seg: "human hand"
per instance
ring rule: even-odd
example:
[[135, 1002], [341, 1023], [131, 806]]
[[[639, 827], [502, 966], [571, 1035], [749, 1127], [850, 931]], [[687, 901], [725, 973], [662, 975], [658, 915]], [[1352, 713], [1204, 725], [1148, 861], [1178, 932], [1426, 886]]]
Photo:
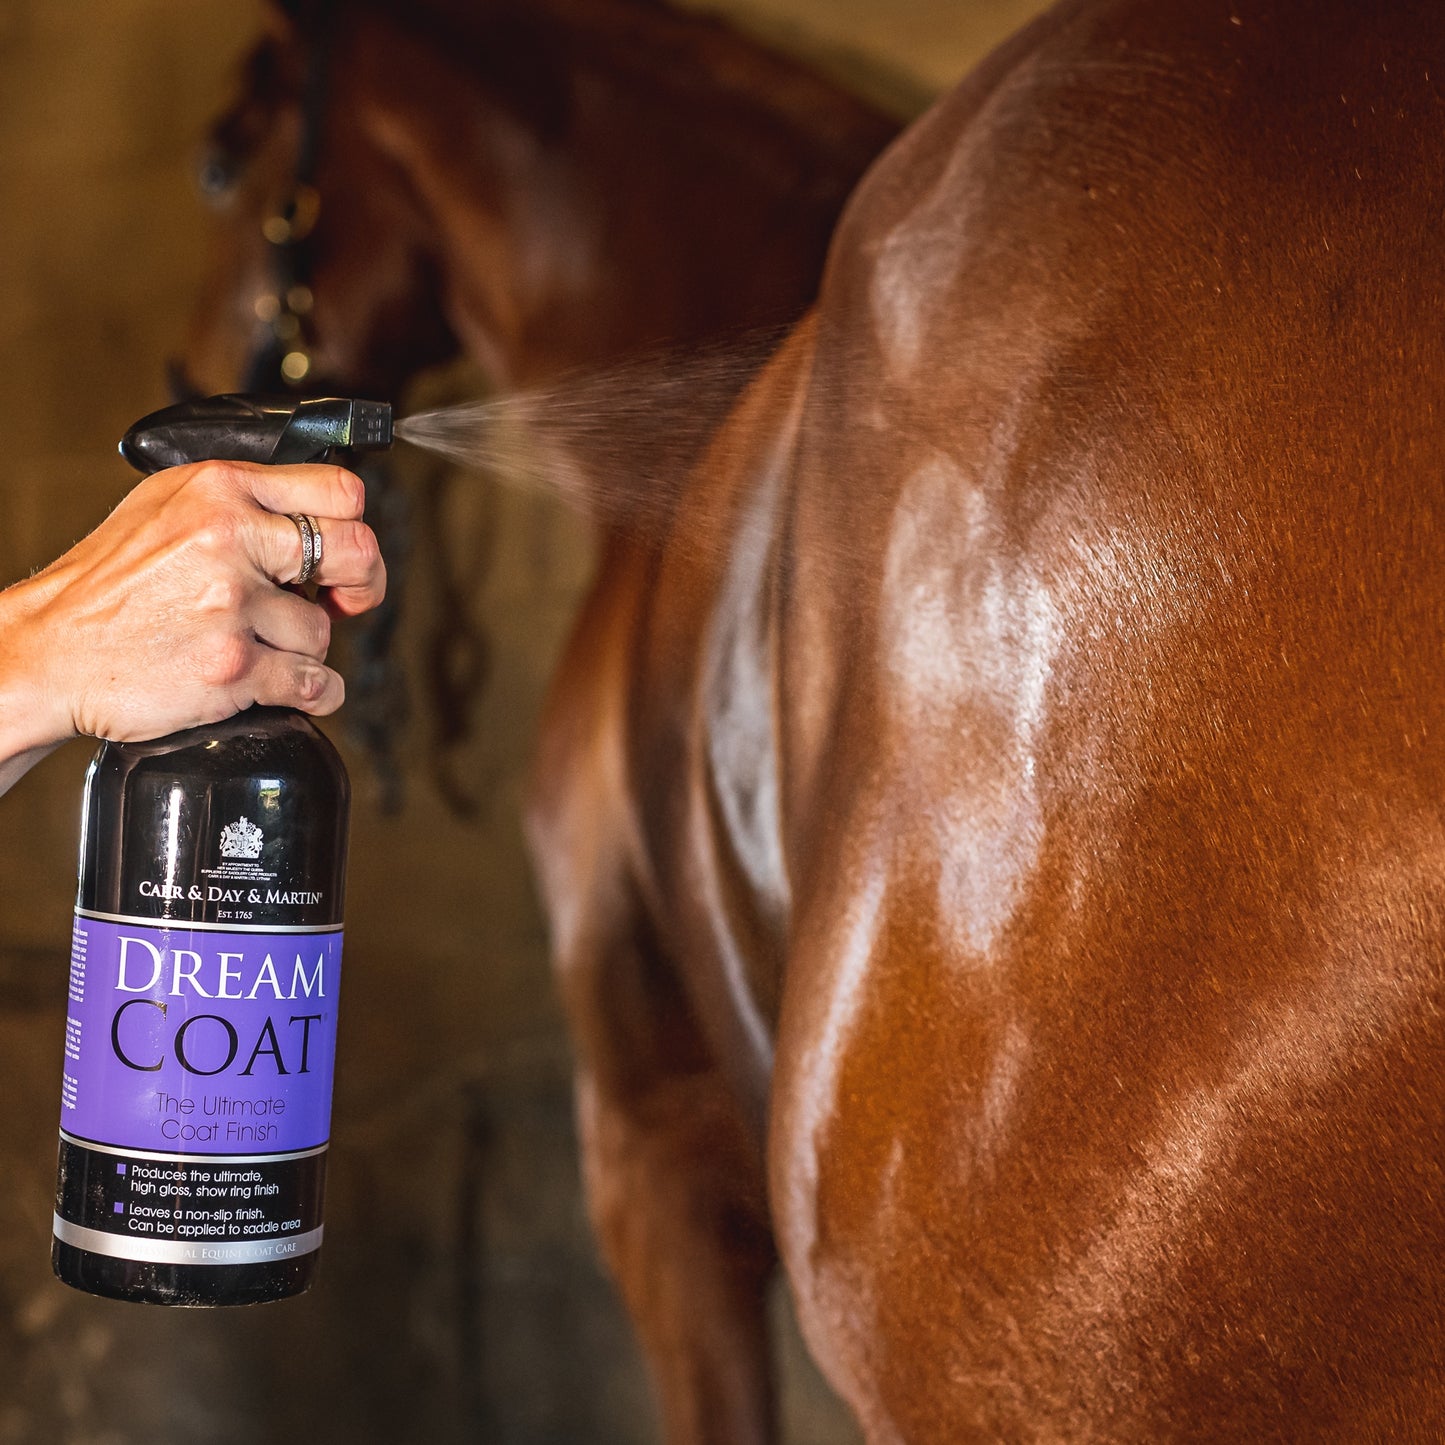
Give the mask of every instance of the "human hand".
[[[129, 742], [219, 720], [256, 703], [290, 706], [320, 716], [336, 710], [345, 696], [341, 677], [326, 665], [331, 614], [352, 615], [377, 605], [385, 593], [385, 572], [374, 535], [361, 519], [365, 492], [359, 478], [337, 467], [203, 462], [161, 472], [141, 482], [97, 529], [44, 571], [0, 594], [0, 788], [6, 761], [81, 733]], [[290, 512], [318, 518], [324, 541], [321, 565], [313, 578], [324, 590], [325, 605], [311, 602], [283, 586], [301, 570], [302, 545]]]

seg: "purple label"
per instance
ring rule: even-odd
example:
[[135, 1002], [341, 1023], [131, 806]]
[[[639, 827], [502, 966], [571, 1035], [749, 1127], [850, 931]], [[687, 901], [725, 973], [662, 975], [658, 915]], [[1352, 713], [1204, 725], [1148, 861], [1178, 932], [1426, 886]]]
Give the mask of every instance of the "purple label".
[[137, 921], [112, 921], [77, 915], [74, 927], [60, 1127], [69, 1135], [114, 1147], [159, 1153], [245, 1155], [305, 1150], [328, 1142], [342, 931], [288, 933], [234, 931]]

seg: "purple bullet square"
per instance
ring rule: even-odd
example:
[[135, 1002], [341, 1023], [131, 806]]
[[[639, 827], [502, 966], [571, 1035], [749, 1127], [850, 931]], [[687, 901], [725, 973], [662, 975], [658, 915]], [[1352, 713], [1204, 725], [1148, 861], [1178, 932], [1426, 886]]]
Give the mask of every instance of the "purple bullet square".
[[118, 1201], [113, 1208], [114, 1213], [119, 1214], [124, 1212], [124, 1204]]
[[127, 1167], [125, 1163], [122, 1162], [117, 1164], [117, 1174], [124, 1175], [127, 1173]]

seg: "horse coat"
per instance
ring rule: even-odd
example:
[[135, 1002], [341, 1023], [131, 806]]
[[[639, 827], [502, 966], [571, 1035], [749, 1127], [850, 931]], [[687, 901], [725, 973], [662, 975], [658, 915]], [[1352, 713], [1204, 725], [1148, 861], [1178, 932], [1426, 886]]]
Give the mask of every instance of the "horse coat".
[[721, 430], [660, 542], [614, 544], [560, 671], [542, 743], [531, 828], [576, 1031], [594, 1200], [603, 1235], [659, 1376], [673, 1440], [766, 1438], [758, 1299], [771, 1223], [811, 1347], [874, 1441], [1433, 1438], [1441, 1430], [1442, 568], [1441, 509], [1445, 160], [1440, 27], [1416, 6], [1090, 2], [1051, 11], [914, 127], [867, 176], [836, 233], [819, 302]]

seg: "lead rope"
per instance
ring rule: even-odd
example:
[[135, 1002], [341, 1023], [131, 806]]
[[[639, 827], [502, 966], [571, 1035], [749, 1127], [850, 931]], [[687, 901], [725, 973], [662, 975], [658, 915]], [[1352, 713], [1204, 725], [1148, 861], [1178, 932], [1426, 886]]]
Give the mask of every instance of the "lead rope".
[[428, 693], [434, 712], [427, 746], [433, 782], [449, 809], [460, 818], [476, 818], [499, 780], [495, 763], [488, 766], [478, 778], [476, 766], [470, 766], [471, 787], [462, 782], [463, 745], [472, 736], [476, 703], [491, 673], [493, 650], [478, 605], [498, 531], [495, 483], [487, 481], [477, 499], [483, 510], [478, 524], [463, 541], [467, 553], [458, 559], [450, 542], [459, 530], [447, 523], [446, 500], [457, 473], [446, 463], [435, 459], [422, 480], [418, 497], [419, 524], [430, 539], [428, 576], [433, 592], [435, 622], [424, 647]]

